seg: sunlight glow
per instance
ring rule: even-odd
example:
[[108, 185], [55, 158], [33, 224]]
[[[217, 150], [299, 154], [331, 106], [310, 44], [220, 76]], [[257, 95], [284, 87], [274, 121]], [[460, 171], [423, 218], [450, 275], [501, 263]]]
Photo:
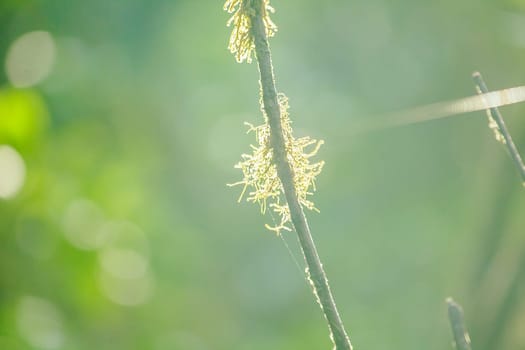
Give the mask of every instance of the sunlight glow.
[[15, 196], [23, 186], [26, 173], [26, 169], [24, 161], [18, 152], [10, 146], [6, 145], [2, 145], [0, 148], [0, 199], [9, 199]]
[[16, 39], [11, 45], [8, 50], [5, 63], [5, 67], [7, 76], [12, 85], [19, 88], [26, 88], [37, 84], [46, 78], [51, 71], [55, 58], [55, 43], [50, 33], [45, 31], [34, 31], [25, 34]]
[[450, 101], [440, 102], [416, 107], [406, 110], [387, 114], [386, 116], [379, 117], [373, 122], [367, 125], [361, 126], [361, 131], [371, 131], [385, 128], [412, 124], [450, 117], [460, 114], [484, 110], [519, 103], [525, 101], [525, 86], [519, 86], [510, 88], [499, 90]]

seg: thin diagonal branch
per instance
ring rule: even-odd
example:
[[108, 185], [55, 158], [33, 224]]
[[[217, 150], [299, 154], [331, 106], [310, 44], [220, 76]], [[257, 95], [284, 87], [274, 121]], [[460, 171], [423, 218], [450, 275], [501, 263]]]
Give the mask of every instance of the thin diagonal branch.
[[455, 344], [457, 350], [471, 350], [470, 339], [465, 326], [464, 323], [463, 311], [460, 305], [455, 302], [452, 298], [448, 298], [446, 301], [448, 309], [449, 320], [450, 322], [454, 338]]
[[327, 321], [333, 342], [336, 350], [351, 350], [352, 346], [347, 335], [340, 317], [325, 274], [314, 243], [303, 211], [298, 199], [297, 191], [294, 185], [294, 176], [293, 171], [288, 161], [281, 123], [281, 113], [278, 101], [269, 45], [262, 13], [262, 5], [260, 0], [252, 16], [252, 31], [255, 41], [255, 50], [259, 68], [262, 91], [263, 107], [268, 117], [271, 132], [271, 145], [278, 174], [282, 184], [291, 215], [292, 222], [297, 233], [308, 268], [308, 273], [313, 289]]
[[[490, 116], [495, 122], [497, 125], [498, 130], [503, 138], [504, 142], [511, 157], [514, 163], [520, 174], [522, 182], [525, 187], [525, 166], [508, 130], [506, 126], [502, 116], [497, 107], [494, 107], [487, 110]], [[473, 78], [475, 82], [477, 90], [479, 94], [484, 94], [488, 93], [488, 89], [480, 73], [478, 72], [473, 73]]]

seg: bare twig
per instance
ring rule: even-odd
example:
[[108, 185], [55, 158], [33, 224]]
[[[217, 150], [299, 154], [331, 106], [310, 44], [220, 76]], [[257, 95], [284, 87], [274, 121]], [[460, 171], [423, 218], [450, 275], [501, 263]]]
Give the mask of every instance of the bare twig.
[[457, 350], [471, 350], [470, 339], [465, 326], [464, 323], [463, 311], [460, 305], [455, 302], [452, 298], [448, 298], [446, 301], [448, 309], [448, 314], [454, 338], [455, 344]]
[[[507, 146], [507, 149], [514, 163], [520, 174], [522, 182], [525, 187], [525, 166], [519, 153], [516, 147], [501, 115], [497, 107], [493, 107], [487, 110], [488, 115], [493, 119], [497, 126], [497, 129], [503, 139], [503, 143]], [[475, 71], [473, 74], [473, 78], [475, 82], [477, 90], [479, 94], [484, 94], [488, 93], [488, 89], [480, 73]]]
[[308, 268], [308, 273], [313, 289], [327, 321], [333, 342], [336, 350], [351, 350], [352, 346], [347, 335], [340, 317], [325, 274], [314, 243], [302, 208], [299, 202], [296, 189], [294, 185], [294, 177], [293, 170], [288, 161], [281, 123], [281, 113], [278, 100], [269, 45], [262, 13], [262, 1], [259, 0], [252, 16], [252, 32], [255, 42], [255, 50], [259, 68], [262, 91], [263, 107], [268, 117], [271, 133], [271, 144], [279, 178], [280, 178], [291, 215], [292, 222], [298, 235]]

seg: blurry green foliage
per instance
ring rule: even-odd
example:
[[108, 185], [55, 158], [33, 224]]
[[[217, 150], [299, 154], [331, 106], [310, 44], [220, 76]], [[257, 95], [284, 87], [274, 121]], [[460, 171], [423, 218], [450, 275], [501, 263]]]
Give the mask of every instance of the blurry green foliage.
[[0, 89], [0, 114], [2, 117], [0, 120], [0, 144], [11, 144], [18, 147], [27, 148], [41, 140], [48, 123], [48, 114], [47, 107], [43, 99], [37, 92], [30, 90], [17, 90], [13, 88]]
[[[323, 320], [302, 277], [281, 241], [265, 231], [257, 209], [234, 203], [237, 195], [224, 184], [235, 182], [239, 174], [232, 166], [250, 141], [242, 122], [260, 125], [255, 66], [235, 64], [227, 50], [230, 29], [224, 25], [228, 18], [217, 1], [0, 1], [0, 144], [10, 144], [26, 162], [25, 185], [14, 199], [0, 200], [0, 349], [320, 349], [329, 347]], [[298, 137], [312, 134], [327, 141], [319, 154], [327, 162], [317, 182], [316, 205], [322, 212], [309, 218], [344, 319], [356, 348], [368, 349], [447, 349], [451, 342], [443, 299], [451, 295], [463, 305], [475, 349], [522, 349], [525, 318], [523, 256], [525, 195], [510, 160], [488, 131], [483, 113], [356, 135], [353, 126], [382, 112], [474, 94], [470, 73], [479, 69], [492, 89], [523, 85], [525, 50], [523, 1], [332, 1], [325, 4], [293, 0], [273, 3], [280, 34], [271, 40], [279, 86], [293, 101], [294, 130]], [[56, 42], [56, 60], [49, 78], [28, 89], [15, 90], [6, 78], [4, 61], [11, 44], [22, 34], [35, 30], [49, 30]], [[525, 150], [523, 104], [501, 109], [519, 149]], [[144, 238], [139, 247], [111, 239], [116, 227], [133, 227], [124, 233]], [[75, 244], [75, 234], [101, 241], [88, 249]], [[284, 235], [293, 251], [299, 257], [292, 235]], [[69, 226], [69, 214], [80, 224]]]

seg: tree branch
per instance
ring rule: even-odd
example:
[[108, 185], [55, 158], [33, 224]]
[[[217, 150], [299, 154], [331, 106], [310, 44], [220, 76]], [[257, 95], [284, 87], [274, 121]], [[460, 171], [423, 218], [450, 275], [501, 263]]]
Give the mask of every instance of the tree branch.
[[288, 161], [281, 122], [281, 113], [278, 101], [269, 44], [262, 15], [262, 2], [259, 0], [252, 16], [252, 31], [255, 43], [255, 49], [260, 75], [260, 80], [262, 91], [263, 107], [266, 113], [270, 127], [271, 139], [271, 145], [274, 159], [290, 212], [292, 222], [297, 233], [308, 268], [307, 272], [315, 294], [327, 321], [333, 342], [336, 350], [351, 350], [352, 346], [340, 317], [325, 274], [314, 243], [302, 208], [299, 202], [296, 189], [294, 185], [294, 173]]
[[454, 302], [453, 298], [448, 298], [446, 301], [448, 309], [449, 320], [450, 322], [454, 338], [455, 344], [457, 350], [471, 350], [470, 339], [465, 327], [464, 323], [463, 312], [461, 306]]
[[[487, 110], [487, 112], [492, 119], [496, 122], [498, 130], [503, 138], [505, 144], [514, 163], [520, 174], [522, 181], [522, 183], [525, 187], [525, 166], [518, 151], [506, 126], [502, 116], [497, 107], [494, 107]], [[484, 94], [488, 93], [488, 89], [480, 73], [475, 71], [472, 76], [479, 94]]]

